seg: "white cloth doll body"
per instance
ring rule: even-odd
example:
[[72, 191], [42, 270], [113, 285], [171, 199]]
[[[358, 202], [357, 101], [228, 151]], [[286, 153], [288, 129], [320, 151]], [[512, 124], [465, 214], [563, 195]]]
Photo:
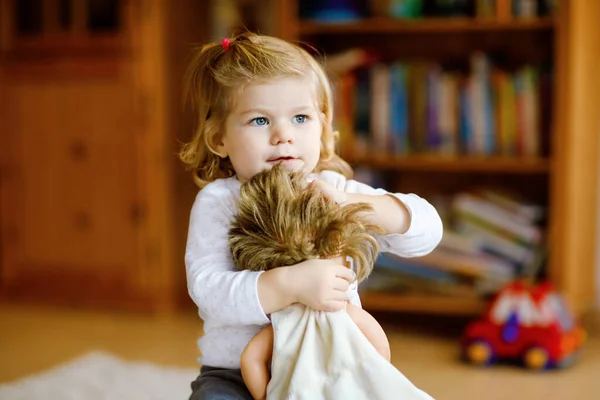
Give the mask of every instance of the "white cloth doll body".
[[271, 367], [271, 379], [267, 388], [267, 400], [385, 400], [389, 399], [422, 400], [433, 398], [419, 389], [381, 355], [376, 350], [345, 310], [334, 312], [315, 311], [301, 304], [294, 304], [271, 315], [274, 337], [273, 353]]

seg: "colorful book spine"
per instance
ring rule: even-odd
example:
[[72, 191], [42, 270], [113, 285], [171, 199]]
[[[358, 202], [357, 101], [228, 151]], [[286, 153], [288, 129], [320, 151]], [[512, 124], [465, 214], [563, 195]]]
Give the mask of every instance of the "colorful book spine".
[[358, 69], [348, 74], [352, 79], [340, 78], [338, 96], [344, 96], [336, 110], [336, 123], [342, 134], [353, 135], [353, 138], [346, 137], [345, 143], [352, 143], [353, 149], [348, 149], [353, 155], [364, 156], [370, 153], [404, 155], [420, 153], [438, 154], [450, 156], [463, 155], [541, 157], [548, 151], [546, 142], [542, 140], [550, 126], [541, 116], [551, 112], [543, 94], [550, 93], [550, 80], [537, 69], [531, 66], [525, 66], [511, 73], [494, 67], [485, 53], [477, 53], [472, 56], [470, 73], [445, 71], [440, 65], [421, 61], [380, 64]]

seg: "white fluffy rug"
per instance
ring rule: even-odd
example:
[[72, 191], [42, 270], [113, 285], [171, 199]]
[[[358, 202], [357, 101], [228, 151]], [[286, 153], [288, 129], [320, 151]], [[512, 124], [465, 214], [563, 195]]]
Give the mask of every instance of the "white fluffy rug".
[[104, 352], [92, 352], [50, 370], [13, 382], [5, 384], [0, 384], [0, 400], [28, 400], [37, 399], [72, 400], [187, 400], [191, 392], [190, 383], [197, 377], [198, 369], [169, 367], [143, 362], [136, 362], [126, 361]]

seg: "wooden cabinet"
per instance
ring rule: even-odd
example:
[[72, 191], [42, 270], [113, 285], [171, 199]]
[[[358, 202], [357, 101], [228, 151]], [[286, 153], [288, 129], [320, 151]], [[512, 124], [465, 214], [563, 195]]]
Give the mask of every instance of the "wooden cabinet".
[[113, 0], [64, 1], [42, 0], [1, 0], [2, 38], [0, 73], [1, 97], [0, 121], [1, 133], [1, 234], [0, 295], [4, 298], [93, 306], [144, 309], [170, 309], [187, 298], [183, 261], [188, 213], [196, 190], [177, 158], [178, 142], [191, 133], [191, 118], [180, 111], [180, 84], [191, 43], [205, 41], [208, 29], [206, 6], [190, 0], [173, 2]]
[[[599, 65], [600, 29], [594, 18], [600, 15], [600, 6], [595, 2], [576, 0], [558, 2], [558, 11], [554, 16], [517, 19], [503, 13], [493, 18], [427, 18], [411, 21], [375, 16], [351, 22], [325, 23], [300, 17], [301, 0], [276, 1], [279, 33], [283, 37], [308, 43], [326, 55], [357, 47], [365, 47], [376, 50], [384, 63], [400, 59], [420, 58], [458, 62], [467, 60], [473, 51], [493, 49], [501, 53], [505, 63], [512, 66], [543, 61], [553, 63], [551, 113], [544, 114], [541, 141], [542, 151], [536, 157], [476, 156], [437, 156], [418, 154], [392, 157], [375, 153], [361, 154], [346, 150], [343, 156], [355, 166], [366, 166], [386, 172], [390, 189], [407, 192], [413, 191], [426, 197], [441, 191], [451, 193], [481, 184], [501, 185], [518, 191], [548, 207], [549, 214], [547, 223], [549, 260], [546, 270], [548, 277], [561, 289], [578, 314], [589, 310], [594, 298], [596, 216], [598, 205], [598, 170], [600, 123], [597, 113], [600, 108], [600, 80], [596, 71]], [[362, 296], [365, 308], [448, 314], [473, 314], [485, 307], [485, 301], [435, 296], [407, 296], [367, 292]], [[510, 0], [498, 0], [499, 4], [510, 7]]]

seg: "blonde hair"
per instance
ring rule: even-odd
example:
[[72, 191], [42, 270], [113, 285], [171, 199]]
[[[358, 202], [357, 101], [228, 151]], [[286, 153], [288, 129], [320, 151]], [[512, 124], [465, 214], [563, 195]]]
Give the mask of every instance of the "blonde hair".
[[309, 78], [316, 83], [317, 100], [322, 117], [321, 154], [315, 171], [329, 169], [341, 173], [349, 179], [352, 175], [352, 168], [335, 153], [335, 143], [339, 133], [332, 130], [333, 102], [330, 83], [322, 67], [308, 52], [296, 45], [277, 38], [249, 33], [243, 33], [230, 40], [229, 50], [225, 50], [221, 44], [213, 43], [205, 45], [196, 52], [186, 74], [184, 84], [184, 97], [190, 100], [197, 116], [197, 125], [192, 139], [184, 144], [180, 152], [180, 158], [193, 173], [195, 182], [201, 189], [209, 183], [217, 179], [233, 176], [235, 172], [228, 158], [221, 158], [214, 149], [219, 141], [224, 126], [224, 122], [233, 105], [236, 93], [250, 82], [259, 79], [270, 79], [289, 76]]
[[340, 256], [351, 256], [354, 262], [359, 283], [371, 273], [379, 248], [373, 233], [382, 233], [379, 228], [366, 222], [361, 214], [372, 211], [372, 207], [365, 203], [349, 204], [343, 207], [324, 195], [317, 186], [308, 185], [305, 174], [287, 171], [284, 167], [277, 165], [270, 170], [260, 172], [241, 185], [241, 197], [238, 204], [238, 211], [229, 233], [229, 244], [233, 259], [238, 269], [261, 271], [294, 264], [310, 259], [319, 258], [325, 259]]

